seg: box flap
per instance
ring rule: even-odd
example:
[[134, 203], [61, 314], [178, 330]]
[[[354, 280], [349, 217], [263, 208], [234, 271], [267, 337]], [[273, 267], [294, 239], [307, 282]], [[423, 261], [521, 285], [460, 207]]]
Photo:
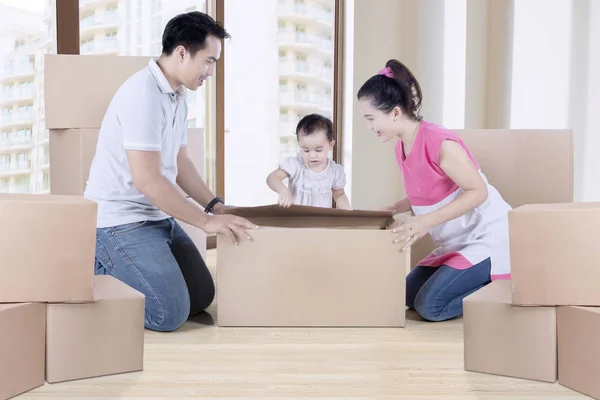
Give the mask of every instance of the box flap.
[[393, 222], [393, 213], [389, 211], [353, 210], [346, 210], [316, 207], [294, 205], [288, 208], [281, 207], [277, 205], [268, 205], [264, 206], [232, 208], [226, 212], [243, 217], [260, 226], [287, 227], [313, 227], [332, 228], [336, 227], [343, 228], [361, 227], [378, 228], [383, 229]]
[[94, 301], [113, 299], [123, 299], [144, 298], [145, 296], [140, 292], [110, 275], [98, 275], [94, 277]]
[[130, 77], [148, 64], [150, 57], [135, 56], [46, 54], [44, 60], [45, 124], [48, 129], [79, 128], [99, 128], [112, 98], [120, 86]]
[[560, 203], [538, 204], [528, 204], [518, 207], [511, 211], [513, 213], [544, 212], [555, 212], [560, 211], [564, 212], [575, 211], [581, 211], [600, 210], [600, 202], [583, 202], [581, 203]]
[[62, 195], [40, 194], [12, 194], [0, 193], [0, 202], [4, 202], [8, 203], [13, 202], [18, 202], [22, 203], [26, 202], [39, 203], [61, 203], [81, 204], [90, 205], [96, 203], [92, 201], [84, 198], [80, 196]]

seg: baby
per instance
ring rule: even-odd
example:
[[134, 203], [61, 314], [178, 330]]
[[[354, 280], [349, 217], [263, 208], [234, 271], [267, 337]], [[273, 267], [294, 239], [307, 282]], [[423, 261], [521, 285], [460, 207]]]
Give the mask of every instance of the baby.
[[[296, 130], [299, 146], [299, 154], [286, 159], [278, 169], [269, 174], [266, 181], [268, 186], [274, 191], [279, 194], [278, 205], [288, 208], [291, 204], [332, 208], [332, 198], [340, 209], [352, 209], [344, 190], [346, 179], [343, 167], [329, 158], [329, 152], [333, 150], [335, 142], [332, 121], [320, 114], [311, 114], [304, 117], [299, 121]], [[283, 182], [287, 177], [289, 181], [289, 189]]]

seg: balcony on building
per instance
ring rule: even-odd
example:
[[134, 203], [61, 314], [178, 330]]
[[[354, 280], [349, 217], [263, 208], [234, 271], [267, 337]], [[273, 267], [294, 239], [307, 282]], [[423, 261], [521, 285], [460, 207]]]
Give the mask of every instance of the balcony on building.
[[[106, 6], [119, 3], [119, 0], [79, 0], [79, 2], [80, 12], [88, 9], [92, 9], [97, 8], [101, 6]], [[138, 0], [141, 1], [145, 1], [143, 0]]]
[[34, 144], [33, 139], [31, 135], [27, 135], [19, 136], [13, 133], [12, 133], [6, 137], [0, 137], [0, 153], [11, 153], [17, 151], [23, 150], [27, 150], [33, 148]]
[[119, 24], [118, 14], [116, 9], [108, 10], [103, 13], [99, 14], [92, 14], [88, 16], [81, 19], [80, 24], [80, 34], [83, 36], [91, 34], [95, 32], [109, 30], [118, 28]]
[[48, 153], [44, 153], [38, 157], [36, 165], [36, 170], [48, 170], [49, 168], [49, 155]]
[[114, 37], [108, 38], [88, 41], [81, 44], [80, 51], [81, 54], [118, 54], [118, 44], [116, 36], [112, 36]]
[[18, 80], [23, 78], [32, 77], [35, 75], [35, 68], [34, 63], [29, 61], [24, 62], [12, 63], [5, 66], [0, 72], [0, 82], [4, 82], [12, 80]]
[[31, 86], [23, 87], [12, 88], [11, 90], [6, 90], [3, 92], [2, 99], [3, 106], [9, 105], [13, 105], [21, 103], [33, 104], [36, 96], [35, 90], [32, 84]]
[[24, 161], [18, 161], [6, 163], [0, 163], [0, 177], [5, 176], [11, 176], [26, 175], [31, 173], [31, 160], [26, 160]]
[[[324, 114], [328, 114], [332, 108], [332, 98], [323, 94], [315, 93], [311, 93], [307, 90], [290, 89], [286, 90], [281, 90], [279, 93], [279, 106], [290, 109], [290, 108], [305, 114], [315, 112]], [[290, 129], [291, 133], [295, 132], [295, 127]]]
[[309, 1], [300, 3], [294, 0], [279, 0], [277, 4], [277, 16], [280, 18], [304, 25], [319, 25], [325, 28], [333, 29], [333, 12], [318, 6], [319, 1]]
[[326, 67], [315, 65], [303, 60], [285, 60], [279, 62], [279, 76], [282, 78], [294, 77], [301, 78], [308, 81], [312, 81], [321, 85], [330, 86], [333, 84], [333, 69], [330, 67]]
[[19, 112], [13, 112], [9, 114], [5, 114], [1, 116], [0, 122], [0, 126], [4, 128], [10, 127], [27, 126], [31, 126], [34, 121], [34, 115], [33, 111], [23, 111]]

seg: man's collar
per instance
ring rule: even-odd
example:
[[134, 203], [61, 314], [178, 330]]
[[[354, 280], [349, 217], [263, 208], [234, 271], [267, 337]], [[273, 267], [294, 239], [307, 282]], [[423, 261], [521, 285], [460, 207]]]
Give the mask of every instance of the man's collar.
[[157, 85], [163, 94], [176, 94], [180, 96], [185, 94], [185, 90], [183, 86], [179, 87], [175, 93], [171, 86], [160, 68], [157, 63], [157, 59], [152, 58], [148, 64], [148, 68], [150, 72], [156, 81]]

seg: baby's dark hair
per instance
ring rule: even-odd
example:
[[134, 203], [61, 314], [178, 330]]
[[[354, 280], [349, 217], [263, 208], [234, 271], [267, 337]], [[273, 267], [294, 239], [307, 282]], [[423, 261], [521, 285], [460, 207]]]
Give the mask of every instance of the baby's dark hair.
[[332, 121], [328, 118], [319, 114], [314, 113], [305, 116], [300, 120], [296, 128], [296, 135], [298, 138], [301, 134], [307, 136], [312, 134], [318, 131], [324, 131], [329, 142], [333, 142], [335, 138], [334, 139], [334, 134], [333, 125]]
[[394, 59], [390, 59], [386, 64], [386, 68], [381, 70], [378, 74], [373, 76], [364, 83], [357, 93], [357, 99], [369, 99], [375, 108], [387, 113], [391, 112], [395, 107], [399, 107], [406, 116], [414, 120], [420, 121], [423, 117], [419, 115], [422, 101], [422, 94], [420, 86], [418, 82], [410, 70], [404, 64]]

